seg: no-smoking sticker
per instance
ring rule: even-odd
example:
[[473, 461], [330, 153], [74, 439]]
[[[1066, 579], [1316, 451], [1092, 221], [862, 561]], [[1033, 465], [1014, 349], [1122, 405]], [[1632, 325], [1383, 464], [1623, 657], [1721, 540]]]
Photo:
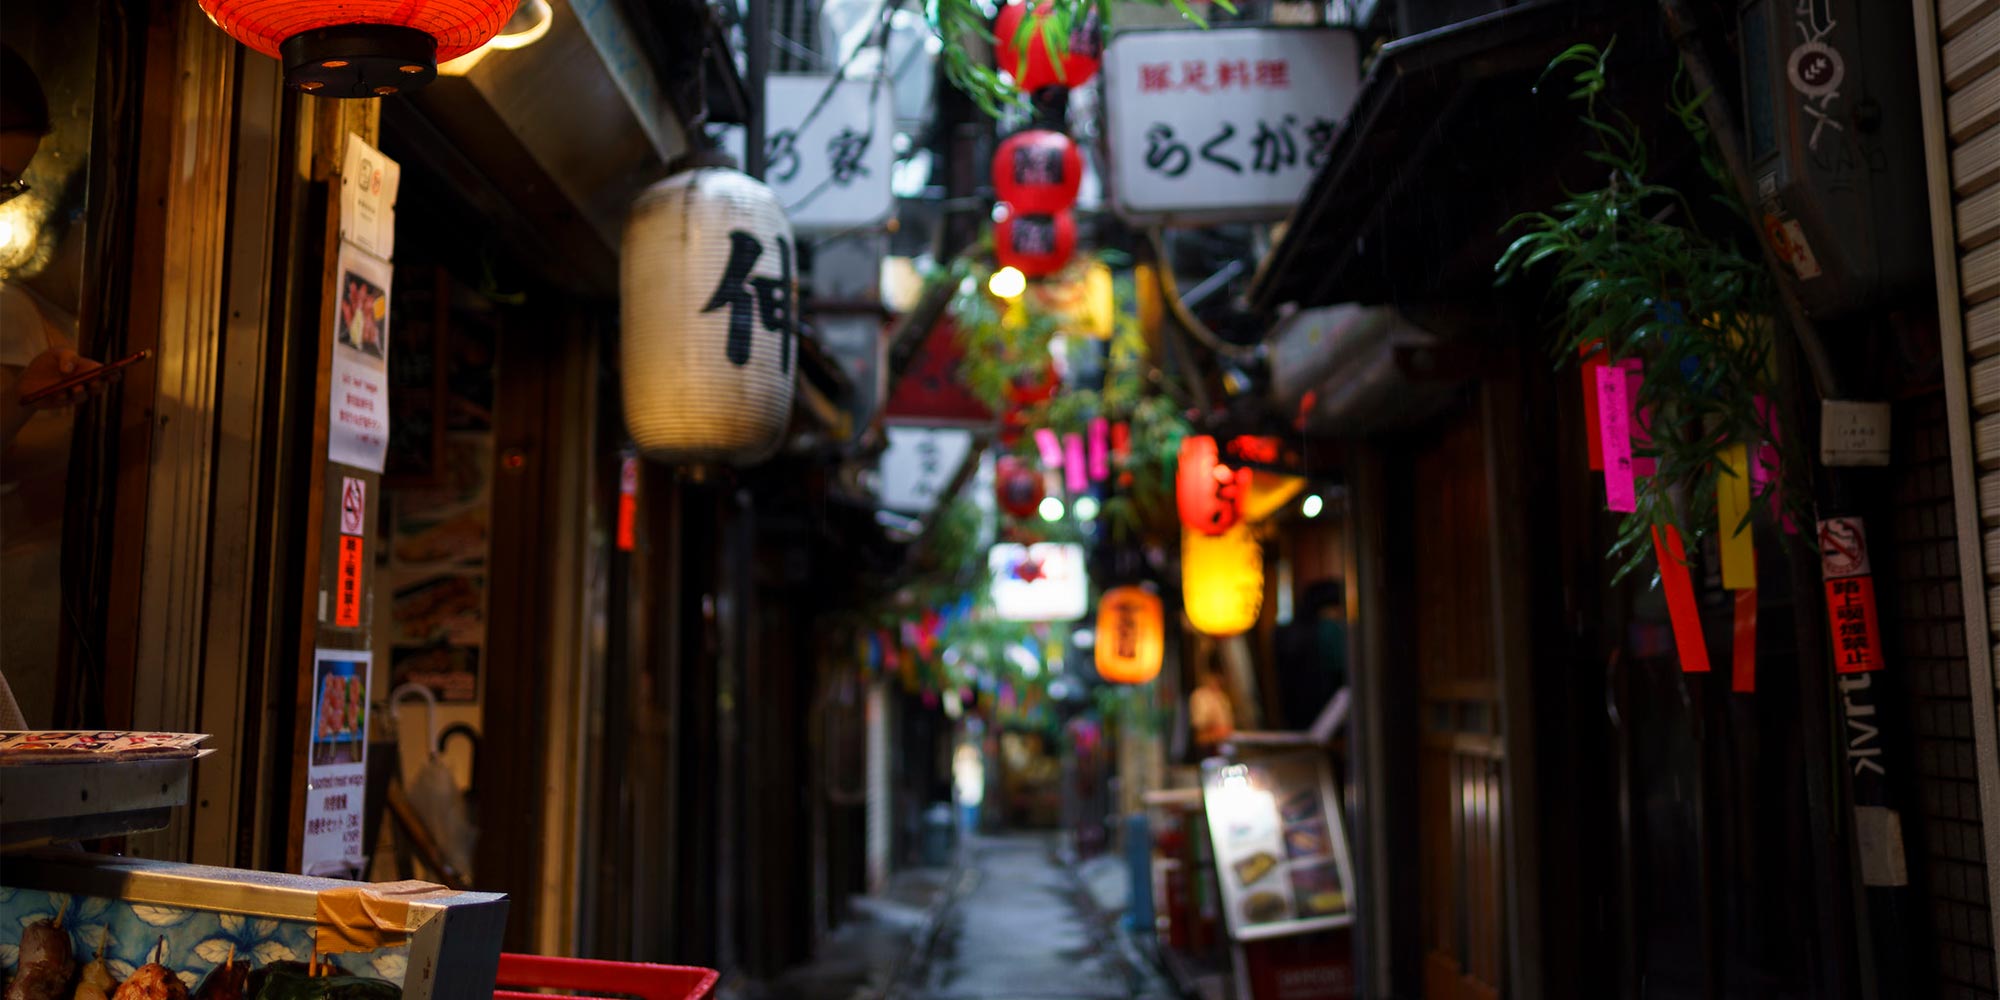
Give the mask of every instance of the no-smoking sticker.
[[364, 480], [352, 477], [343, 477], [341, 500], [340, 530], [343, 535], [359, 535], [364, 534], [366, 503], [366, 484]]
[[1823, 577], [1828, 580], [1871, 574], [1871, 569], [1862, 520], [1856, 517], [1838, 517], [1818, 521], [1818, 539], [1822, 560]]

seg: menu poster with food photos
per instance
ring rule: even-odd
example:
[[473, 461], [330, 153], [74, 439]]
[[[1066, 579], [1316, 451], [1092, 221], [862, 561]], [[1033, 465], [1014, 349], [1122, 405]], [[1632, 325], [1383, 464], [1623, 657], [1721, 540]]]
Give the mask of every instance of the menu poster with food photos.
[[1236, 941], [1255, 940], [1349, 925], [1352, 921], [1352, 878], [1347, 843], [1325, 754], [1315, 749], [1236, 761], [1214, 757], [1202, 763], [1204, 800], [1228, 928]]
[[371, 656], [368, 652], [322, 648], [316, 652], [307, 774], [307, 788], [301, 872], [308, 875], [356, 878], [363, 872], [363, 805], [366, 776], [368, 694]]
[[390, 615], [388, 654], [392, 685], [415, 683], [429, 688], [440, 703], [478, 703], [486, 626], [487, 561], [493, 443], [489, 433], [454, 433], [447, 436], [439, 487], [398, 490], [394, 498], [387, 579]]

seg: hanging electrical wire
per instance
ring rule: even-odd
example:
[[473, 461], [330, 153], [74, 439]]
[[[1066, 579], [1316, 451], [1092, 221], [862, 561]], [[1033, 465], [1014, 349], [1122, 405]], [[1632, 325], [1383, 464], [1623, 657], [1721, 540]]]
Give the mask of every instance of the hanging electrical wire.
[[1163, 229], [1158, 225], [1147, 228], [1148, 238], [1153, 251], [1163, 299], [1176, 320], [1192, 338], [1217, 355], [1237, 361], [1251, 361], [1258, 357], [1260, 350], [1259, 346], [1234, 344], [1223, 340], [1196, 317], [1183, 302], [1171, 263], [1166, 252]]

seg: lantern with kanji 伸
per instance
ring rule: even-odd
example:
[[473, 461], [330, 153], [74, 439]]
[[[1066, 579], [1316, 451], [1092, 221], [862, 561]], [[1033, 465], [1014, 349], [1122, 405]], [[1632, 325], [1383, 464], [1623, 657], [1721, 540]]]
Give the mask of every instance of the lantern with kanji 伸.
[[474, 50], [498, 34], [515, 10], [517, 0], [199, 0], [200, 5], [215, 24], [242, 44], [283, 62], [286, 84], [319, 96], [357, 98], [380, 97], [417, 89], [435, 78], [437, 64]]
[[1248, 525], [1240, 523], [1219, 535], [1207, 535], [1191, 530], [1183, 531], [1181, 554], [1184, 609], [1191, 625], [1198, 631], [1211, 636], [1224, 637], [1240, 634], [1255, 626], [1261, 613], [1264, 586], [1262, 549]]
[[1244, 502], [1250, 489], [1251, 471], [1247, 468], [1233, 468], [1220, 462], [1215, 439], [1209, 436], [1191, 435], [1183, 439], [1180, 447], [1176, 480], [1178, 507], [1183, 524], [1192, 531], [1206, 535], [1218, 535], [1232, 528], [1242, 519]]
[[1076, 231], [1073, 214], [1066, 208], [1047, 215], [1014, 211], [1010, 205], [1006, 216], [994, 226], [994, 253], [999, 265], [1013, 267], [1030, 277], [1046, 276], [1059, 270], [1068, 263], [1075, 249]]
[[[1034, 22], [1025, 38], [1021, 37], [1022, 24], [1029, 16], [1026, 4], [1016, 3], [1000, 8], [995, 25], [997, 69], [1016, 77], [1016, 84], [1029, 94], [1049, 86], [1060, 86], [1073, 89], [1088, 81], [1097, 72], [1102, 52], [1101, 24], [1094, 8], [1070, 27], [1068, 50], [1062, 58], [1060, 72], [1050, 59], [1044, 30], [1053, 6], [1045, 3], [1039, 5], [1032, 16]], [[1025, 53], [1015, 45], [1017, 37], [1025, 47]]]
[[995, 471], [996, 499], [1001, 509], [1014, 518], [1025, 519], [1035, 515], [1044, 496], [1043, 476], [1031, 467], [1027, 460], [1012, 455], [1000, 457], [996, 462]]
[[992, 165], [992, 177], [997, 199], [1008, 204], [1014, 212], [1051, 213], [1072, 207], [1080, 187], [1083, 168], [1082, 157], [1075, 142], [1064, 133], [1046, 129], [1030, 129], [1013, 134], [999, 144]]
[[768, 187], [736, 170], [709, 166], [682, 171], [648, 188], [634, 202], [626, 225], [621, 258], [621, 382], [626, 425], [640, 451], [648, 458], [665, 462], [753, 464], [769, 456], [782, 441], [793, 406], [796, 323], [793, 234], [779, 201]]
[[1095, 662], [1099, 676], [1109, 683], [1142, 684], [1155, 678], [1160, 671], [1164, 648], [1164, 628], [1162, 602], [1158, 596], [1140, 586], [1123, 586], [1106, 591], [1100, 599], [1095, 640]]

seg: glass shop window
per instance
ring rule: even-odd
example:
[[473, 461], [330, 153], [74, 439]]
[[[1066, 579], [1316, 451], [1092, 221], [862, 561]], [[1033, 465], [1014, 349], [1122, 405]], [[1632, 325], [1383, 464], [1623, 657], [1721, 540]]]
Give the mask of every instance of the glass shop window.
[[63, 617], [62, 542], [65, 517], [81, 516], [66, 486], [78, 406], [91, 390], [68, 389], [37, 399], [36, 392], [90, 367], [93, 345], [81, 342], [77, 321], [89, 283], [86, 230], [92, 218], [87, 202], [99, 57], [98, 4], [0, 3], [0, 666], [23, 718], [7, 720], [8, 701], [0, 696], [0, 729], [8, 722], [53, 725], [59, 637]]

